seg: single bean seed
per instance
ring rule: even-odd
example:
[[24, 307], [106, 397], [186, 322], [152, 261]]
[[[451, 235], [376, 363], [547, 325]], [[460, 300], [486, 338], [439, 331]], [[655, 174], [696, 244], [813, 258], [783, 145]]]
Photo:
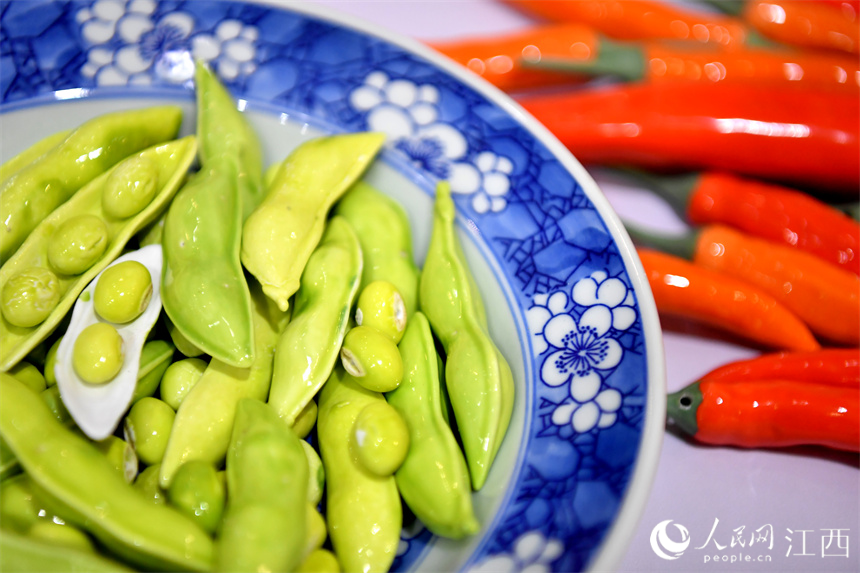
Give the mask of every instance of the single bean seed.
[[153, 290], [151, 274], [145, 265], [135, 260], [128, 260], [112, 266], [108, 268], [103, 272], [96, 285], [94, 295], [94, 306], [97, 313], [102, 319], [118, 324], [124, 324], [132, 321], [142, 314], [149, 304]]
[[318, 406], [314, 400], [310, 400], [306, 406], [301, 411], [297, 417], [292, 427], [294, 431], [300, 438], [304, 439], [311, 431], [316, 422], [318, 411]]
[[9, 370], [9, 374], [13, 376], [35, 392], [40, 392], [46, 389], [47, 385], [44, 377], [40, 371], [33, 365], [28, 362], [21, 362]]
[[183, 400], [202, 376], [208, 365], [204, 360], [196, 358], [187, 358], [173, 363], [168, 366], [161, 380], [160, 391], [161, 399], [174, 409], [178, 410]]
[[403, 376], [403, 367], [401, 358], [397, 347], [391, 339], [371, 328], [366, 326], [356, 326], [346, 334], [341, 351], [341, 360], [346, 371], [355, 378], [356, 382], [369, 390], [379, 392], [385, 392], [393, 390], [400, 384]]
[[116, 469], [119, 474], [122, 475], [126, 482], [131, 483], [134, 481], [138, 473], [138, 458], [132, 446], [124, 440], [116, 436], [109, 436], [107, 439], [101, 440], [95, 442], [96, 447], [102, 452]]
[[330, 550], [320, 548], [311, 552], [299, 566], [296, 570], [296, 573], [340, 573], [341, 569], [336, 557]]
[[70, 219], [61, 224], [53, 234], [47, 246], [47, 257], [51, 267], [61, 274], [68, 275], [78, 275], [86, 271], [104, 254], [109, 242], [109, 234], [108, 229], [103, 220], [96, 215], [84, 214]]
[[395, 409], [383, 401], [369, 403], [359, 414], [354, 424], [350, 446], [360, 464], [368, 471], [380, 477], [391, 476], [403, 462], [409, 450], [409, 431], [405, 421]]
[[311, 505], [317, 506], [321, 501], [325, 484], [325, 473], [320, 456], [314, 448], [307, 442], [302, 439], [301, 443], [303, 447], [308, 461], [309, 477], [308, 500]]
[[46, 268], [32, 267], [23, 270], [11, 277], [3, 287], [0, 296], [0, 310], [7, 321], [14, 326], [29, 328], [37, 325], [43, 322], [57, 305], [60, 298], [60, 283], [56, 275]]
[[144, 495], [146, 499], [157, 505], [165, 504], [166, 500], [166, 492], [159, 486], [160, 470], [161, 464], [155, 464], [147, 467], [139, 474], [133, 483], [133, 487]]
[[107, 214], [118, 219], [128, 218], [140, 212], [144, 207], [150, 203], [158, 188], [158, 170], [153, 161], [145, 157], [138, 156], [120, 164], [111, 174], [108, 179], [102, 195], [102, 205]]
[[196, 460], [191, 460], [181, 465], [167, 491], [167, 498], [171, 505], [197, 522], [201, 528], [210, 533], [214, 533], [220, 522], [225, 504], [226, 494], [224, 483], [219, 477], [217, 471], [213, 465], [207, 462]]
[[362, 290], [358, 300], [355, 318], [357, 325], [370, 327], [389, 337], [397, 345], [400, 341], [406, 326], [407, 317], [406, 308], [402, 297], [393, 284], [383, 280], [378, 280], [370, 283]]
[[115, 327], [106, 323], [98, 322], [87, 327], [80, 333], [74, 344], [72, 360], [74, 370], [83, 381], [90, 384], [104, 384], [113, 379], [121, 370], [124, 358], [123, 345], [122, 339]]
[[175, 412], [168, 404], [161, 400], [151, 397], [145, 397], [134, 404], [125, 419], [124, 428], [125, 439], [132, 445], [138, 457], [144, 464], [151, 465], [160, 463], [164, 455], [175, 417]]
[[44, 371], [43, 373], [47, 386], [54, 386], [57, 382], [55, 371], [56, 359], [57, 351], [61, 342], [63, 337], [61, 335], [52, 345], [47, 354], [44, 367]]

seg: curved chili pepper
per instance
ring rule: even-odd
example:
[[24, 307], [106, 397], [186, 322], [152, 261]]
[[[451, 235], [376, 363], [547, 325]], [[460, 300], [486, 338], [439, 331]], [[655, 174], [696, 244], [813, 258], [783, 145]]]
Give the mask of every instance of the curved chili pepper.
[[752, 286], [727, 276], [694, 265], [680, 258], [647, 249], [640, 249], [638, 253], [646, 274], [659, 313], [687, 318], [715, 327], [769, 347], [776, 348], [809, 351], [818, 349], [819, 345], [808, 328], [799, 318], [771, 296]]
[[680, 9], [667, 3], [644, 0], [581, 0], [560, 2], [556, 0], [531, 0], [527, 2], [512, 0], [504, 0], [508, 4], [529, 14], [554, 22], [568, 22], [586, 24], [614, 38], [636, 40], [651, 39], [694, 40], [700, 42], [734, 47], [745, 42], [749, 36], [745, 26], [739, 21], [724, 15]]
[[814, 333], [836, 343], [853, 346], [860, 344], [860, 277], [848, 271], [838, 268], [811, 255], [719, 225], [709, 225], [685, 235], [670, 237], [649, 234], [628, 225], [628, 231], [635, 240], [648, 246], [657, 247], [690, 260], [700, 266], [744, 281], [768, 293], [803, 320]]
[[784, 352], [765, 354], [750, 359], [734, 361], [714, 369], [703, 376], [701, 380], [718, 381], [726, 383], [776, 379], [789, 379], [805, 383], [860, 388], [860, 348], [825, 348], [815, 351], [797, 352]]
[[612, 75], [628, 80], [642, 80], [650, 82], [681, 81], [699, 81], [710, 84], [723, 83], [772, 84], [787, 87], [803, 86], [831, 90], [841, 90], [856, 96], [860, 91], [860, 66], [855, 58], [846, 55], [824, 52], [751, 48], [732, 50], [682, 47], [674, 43], [653, 42], [645, 44], [620, 43], [601, 39], [596, 48], [597, 56], [589, 58], [573, 58], [562, 50], [557, 52], [544, 50], [539, 59], [523, 58], [522, 66], [533, 71], [594, 75]]
[[580, 89], [571, 92], [520, 97], [518, 101], [584, 163], [623, 164], [656, 169], [715, 169], [825, 189], [856, 197], [860, 182], [860, 99], [856, 95], [805, 89], [786, 90], [775, 86], [711, 85], [700, 82], [667, 82], [651, 84], [626, 84]]
[[856, 14], [853, 18], [843, 10], [834, 10], [832, 6], [822, 5], [818, 2], [783, 0], [751, 0], [745, 6], [742, 19], [766, 37], [784, 43], [807, 48], [824, 48], [856, 54], [860, 53], [860, 27], [857, 23]]
[[550, 24], [552, 25], [530, 27], [525, 30], [502, 36], [496, 35], [439, 43], [430, 43], [431, 47], [477, 74], [504, 91], [510, 91], [581, 82], [588, 77], [547, 70], [529, 69], [524, 66], [525, 62], [540, 60], [544, 54], [563, 54], [566, 58], [576, 61], [590, 59], [597, 50], [598, 36], [593, 29], [577, 24]]
[[814, 445], [855, 452], [860, 451], [860, 393], [857, 389], [813, 384], [804, 381], [786, 380], [750, 380], [740, 384], [715, 380], [702, 380], [668, 396], [667, 411], [668, 419], [683, 431], [701, 442], [717, 445], [730, 445], [751, 448]]
[[724, 224], [758, 237], [812, 254], [837, 266], [860, 275], [860, 223], [843, 212], [800, 191], [722, 172], [709, 172], [670, 176], [638, 172], [633, 174], [668, 202], [678, 215], [694, 225]]

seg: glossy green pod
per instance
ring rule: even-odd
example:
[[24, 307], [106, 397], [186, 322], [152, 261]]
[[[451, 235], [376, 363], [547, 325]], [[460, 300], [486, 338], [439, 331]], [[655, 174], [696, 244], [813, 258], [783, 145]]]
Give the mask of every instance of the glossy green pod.
[[334, 213], [344, 217], [355, 230], [362, 248], [365, 262], [360, 289], [377, 280], [384, 280], [393, 284], [403, 299], [408, 317], [416, 311], [418, 299], [418, 284], [420, 273], [414, 261], [410, 222], [405, 211], [398, 202], [363, 181], [357, 181], [334, 208]]
[[217, 571], [291, 571], [301, 562], [306, 541], [308, 464], [300, 439], [283, 422], [269, 406], [257, 400], [248, 398], [240, 401], [238, 405], [226, 463], [228, 500], [218, 538], [215, 567]]
[[0, 184], [15, 173], [33, 162], [65, 140], [71, 132], [71, 130], [66, 130], [49, 135], [34, 144], [6, 161], [0, 167]]
[[432, 235], [419, 286], [419, 305], [446, 351], [445, 381], [448, 393], [463, 445], [474, 489], [479, 490], [483, 485], [508, 426], [513, 408], [514, 386], [510, 367], [488, 335], [480, 295], [466, 263], [454, 228], [455, 208], [448, 183], [443, 182], [437, 185]]
[[397, 552], [402, 524], [402, 511], [400, 498], [394, 476], [381, 477], [370, 473], [359, 464], [350, 450], [350, 439], [356, 419], [366, 406], [384, 400], [383, 395], [363, 389], [338, 365], [320, 393], [317, 432], [320, 451], [326, 475], [326, 513], [330, 537], [336, 556], [344, 571], [367, 572], [388, 570]]
[[293, 426], [299, 415], [327, 380], [337, 359], [348, 325], [350, 310], [357, 293], [362, 267], [362, 256], [357, 238], [348, 223], [340, 217], [332, 217], [319, 245], [309, 259], [295, 301], [292, 320], [278, 341], [268, 402], [289, 426]]
[[326, 225], [326, 216], [332, 206], [362, 174], [373, 160], [384, 142], [384, 134], [367, 132], [321, 137], [304, 142], [285, 159], [278, 169], [263, 201], [244, 223], [242, 242], [242, 264], [262, 283], [264, 292], [284, 311], [288, 308], [290, 298], [299, 289], [301, 276], [309, 257], [321, 239]]
[[96, 215], [107, 225], [110, 241], [102, 255], [88, 270], [77, 276], [56, 275], [60, 294], [59, 301], [44, 321], [37, 325], [27, 328], [12, 325], [0, 314], [0, 371], [6, 371], [26, 356], [28, 352], [50, 335], [74, 304], [77, 297], [96, 276], [121, 253], [126, 244], [135, 233], [164, 210], [182, 183], [196, 153], [196, 137], [188, 137], [150, 148], [130, 157], [148, 157], [158, 169], [159, 189], [150, 204], [131, 218], [120, 220], [108, 218], [102, 209], [102, 191], [112, 170], [105, 173], [90, 182], [46, 218], [34, 229], [16, 252], [0, 269], [0, 286], [23, 270], [35, 268], [50, 270], [47, 255], [48, 244], [57, 228], [65, 221], [81, 215]]
[[135, 571], [123, 564], [99, 555], [93, 552], [72, 547], [65, 547], [52, 542], [7, 532], [3, 532], [0, 536], [0, 572], [39, 573], [69, 571], [95, 573], [118, 573]]
[[164, 309], [173, 324], [192, 344], [219, 361], [233, 366], [248, 368], [254, 359], [250, 295], [239, 257], [241, 234], [241, 201], [238, 193], [237, 168], [234, 161], [224, 160], [215, 167], [205, 167], [191, 178], [177, 194], [165, 219], [162, 241], [164, 252], [161, 295]]
[[444, 403], [442, 399], [436, 349], [429, 323], [422, 313], [417, 312], [411, 318], [399, 346], [404, 365], [404, 379], [397, 389], [386, 394], [386, 399], [404, 418], [409, 429], [410, 448], [402, 465], [395, 473], [398, 489], [406, 504], [421, 522], [434, 534], [455, 539], [459, 539], [477, 532], [480, 528], [472, 507], [470, 475], [461, 449], [443, 414]]
[[206, 571], [212, 567], [213, 542], [206, 533], [190, 520], [170, 507], [153, 505], [131, 487], [97, 448], [59, 423], [41, 399], [5, 373], [0, 373], [0, 433], [7, 442], [32, 481], [35, 494], [42, 499], [63, 519], [86, 530], [112, 551], [137, 566], [150, 569]]
[[0, 219], [3, 223], [5, 233], [0, 233], [0, 260], [5, 261], [14, 253], [41, 221], [88, 183], [108, 170], [123, 159], [142, 150], [176, 137], [182, 118], [181, 108], [175, 106], [159, 106], [142, 109], [109, 113], [86, 122], [72, 132], [64, 140], [0, 183]]
[[195, 88], [197, 96], [197, 126], [196, 131], [199, 141], [199, 152], [201, 164], [205, 166], [218, 163], [228, 157], [237, 163], [237, 181], [242, 205], [243, 221], [255, 209], [262, 199], [264, 190], [262, 182], [262, 151], [258, 136], [243, 113], [239, 111], [231, 95], [207, 66], [198, 62], [195, 71]]
[[280, 311], [262, 292], [257, 282], [251, 280], [255, 350], [255, 359], [250, 368], [240, 368], [212, 359], [203, 374], [180, 404], [162, 462], [160, 482], [163, 488], [167, 488], [180, 465], [189, 460], [200, 460], [219, 465], [226, 455], [234, 422], [237, 403], [243, 398], [248, 397], [260, 400], [266, 400], [272, 376], [273, 358], [279, 334], [283, 331], [289, 319], [288, 314]]

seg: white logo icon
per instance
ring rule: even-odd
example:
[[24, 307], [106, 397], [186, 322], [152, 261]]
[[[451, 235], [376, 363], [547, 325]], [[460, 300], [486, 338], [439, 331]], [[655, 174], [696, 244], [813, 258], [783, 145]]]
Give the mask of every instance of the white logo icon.
[[667, 529], [672, 520], [666, 520], [657, 524], [651, 532], [650, 541], [653, 551], [660, 557], [667, 560], [674, 560], [681, 556], [688, 547], [690, 543], [690, 538], [688, 530], [681, 524], [674, 524], [680, 533], [681, 537], [680, 541], [675, 541], [669, 537]]

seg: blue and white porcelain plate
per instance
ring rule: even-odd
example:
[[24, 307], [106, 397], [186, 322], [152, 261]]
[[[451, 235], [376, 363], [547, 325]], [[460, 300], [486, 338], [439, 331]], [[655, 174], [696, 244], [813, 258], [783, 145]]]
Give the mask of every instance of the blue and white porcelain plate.
[[150, 101], [176, 100], [193, 114], [193, 61], [204, 60], [215, 70], [260, 131], [269, 162], [281, 159], [302, 138], [321, 133], [370, 130], [387, 133], [387, 147], [367, 179], [404, 203], [413, 225], [416, 255], [420, 260], [428, 242], [433, 190], [438, 179], [449, 179], [458, 209], [460, 236], [488, 308], [491, 333], [513, 368], [518, 394], [511, 426], [487, 482], [473, 500], [483, 528], [474, 538], [459, 543], [434, 538], [416, 521], [405, 526], [394, 570], [533, 571], [605, 570], [617, 566], [645, 503], [658, 458], [664, 411], [664, 371], [659, 324], [651, 295], [634, 251], [616, 216], [588, 174], [553, 137], [504, 95], [419, 44], [307, 5], [274, 6], [232, 1], [134, 0], [0, 1], [0, 124], [4, 159], [53, 131], [79, 124], [89, 116]]

